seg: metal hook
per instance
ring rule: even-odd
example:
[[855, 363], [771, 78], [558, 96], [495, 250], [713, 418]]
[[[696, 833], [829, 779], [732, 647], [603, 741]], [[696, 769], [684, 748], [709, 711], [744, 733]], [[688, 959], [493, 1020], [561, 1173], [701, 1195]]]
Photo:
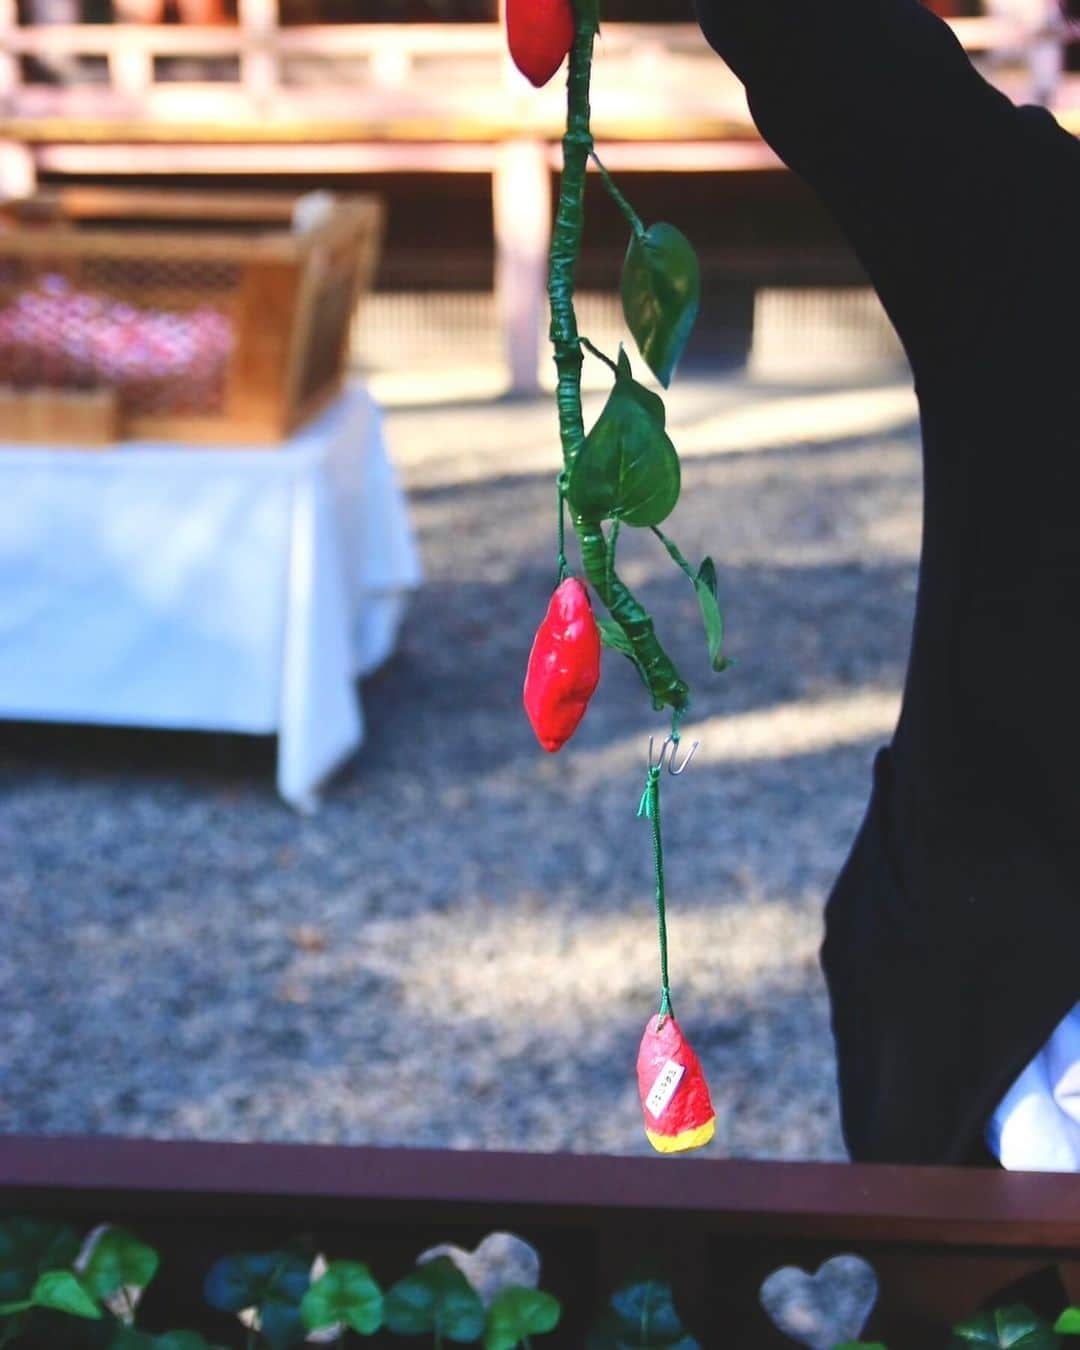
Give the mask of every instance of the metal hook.
[[676, 767], [676, 758], [679, 741], [669, 734], [663, 741], [658, 758], [654, 758], [654, 737], [649, 737], [648, 766], [650, 770], [656, 769], [662, 770], [666, 757], [668, 771], [671, 776], [678, 776], [685, 772], [689, 766], [699, 746], [700, 742], [696, 740], [692, 743], [681, 764]]

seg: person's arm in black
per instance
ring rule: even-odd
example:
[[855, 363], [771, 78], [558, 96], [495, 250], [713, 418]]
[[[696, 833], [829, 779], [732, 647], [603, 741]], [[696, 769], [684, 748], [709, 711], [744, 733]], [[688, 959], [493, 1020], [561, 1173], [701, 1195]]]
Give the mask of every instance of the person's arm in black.
[[695, 0], [704, 35], [745, 84], [752, 113], [765, 140], [817, 191], [856, 248], [904, 341], [916, 372], [945, 358], [983, 324], [987, 293], [1008, 249], [1033, 244], [1015, 236], [1024, 200], [1030, 200], [1032, 122], [1050, 121], [1045, 114], [1019, 110], [978, 75], [947, 25], [914, 0]]

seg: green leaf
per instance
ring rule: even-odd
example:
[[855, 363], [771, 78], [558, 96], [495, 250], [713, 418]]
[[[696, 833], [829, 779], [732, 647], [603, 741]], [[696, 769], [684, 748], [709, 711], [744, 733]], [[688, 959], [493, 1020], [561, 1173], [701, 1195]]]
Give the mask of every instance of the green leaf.
[[1061, 1334], [1080, 1335], [1080, 1308], [1074, 1307], [1068, 1307], [1060, 1316], [1054, 1326], [1054, 1331]]
[[70, 1270], [55, 1270], [42, 1273], [35, 1283], [31, 1298], [35, 1307], [53, 1309], [70, 1315], [98, 1321], [102, 1316], [101, 1309], [80, 1282], [79, 1278]]
[[1018, 1304], [984, 1311], [953, 1328], [953, 1346], [960, 1347], [971, 1345], [996, 1348], [1000, 1350], [1053, 1350], [1060, 1345], [1060, 1338], [1050, 1326], [1024, 1305]]
[[552, 1331], [558, 1324], [561, 1314], [561, 1305], [555, 1297], [542, 1291], [518, 1286], [511, 1286], [500, 1291], [488, 1310], [484, 1339], [484, 1350], [512, 1350], [527, 1337]]
[[663, 386], [667, 387], [688, 340], [698, 311], [700, 296], [700, 269], [694, 249], [684, 235], [672, 225], [657, 223], [648, 228], [642, 237], [632, 236], [624, 262], [621, 289], [624, 317], [644, 360]]
[[663, 405], [657, 396], [633, 380], [625, 354], [620, 352], [619, 368], [611, 394], [573, 464], [567, 483], [567, 500], [573, 513], [584, 520], [597, 521], [613, 517], [634, 526], [657, 525], [668, 516], [678, 500], [680, 488], [680, 466], [676, 450], [664, 430]]
[[82, 1283], [102, 1302], [124, 1287], [145, 1288], [152, 1280], [158, 1269], [159, 1259], [157, 1252], [124, 1229], [110, 1227], [103, 1232], [93, 1246], [86, 1267], [81, 1273]]
[[348, 1261], [335, 1261], [330, 1264], [323, 1276], [310, 1287], [301, 1302], [301, 1313], [306, 1326], [312, 1331], [344, 1323], [362, 1336], [373, 1334], [382, 1325], [383, 1295], [366, 1265]]
[[655, 1280], [643, 1280], [623, 1287], [612, 1296], [609, 1309], [588, 1339], [587, 1350], [701, 1350], [698, 1342], [688, 1334], [674, 1306], [670, 1284]]
[[204, 1285], [204, 1295], [212, 1307], [235, 1313], [254, 1307], [258, 1310], [261, 1334], [273, 1350], [286, 1350], [304, 1340], [306, 1331], [300, 1312], [301, 1302], [310, 1285], [310, 1261], [294, 1253], [279, 1250], [266, 1253], [242, 1253], [222, 1258], [210, 1269]]
[[722, 672], [731, 664], [723, 654], [724, 623], [718, 600], [718, 583], [715, 565], [710, 557], [705, 557], [694, 579], [694, 585], [705, 629], [711, 667], [717, 673]]
[[475, 1342], [484, 1332], [485, 1314], [482, 1302], [459, 1269], [449, 1258], [441, 1257], [424, 1264], [395, 1284], [384, 1297], [384, 1325], [394, 1334], [406, 1336], [436, 1333], [455, 1342]]
[[39, 1274], [45, 1271], [71, 1266], [80, 1251], [81, 1240], [77, 1232], [69, 1225], [50, 1221], [13, 1217], [0, 1222], [0, 1305], [27, 1299]]

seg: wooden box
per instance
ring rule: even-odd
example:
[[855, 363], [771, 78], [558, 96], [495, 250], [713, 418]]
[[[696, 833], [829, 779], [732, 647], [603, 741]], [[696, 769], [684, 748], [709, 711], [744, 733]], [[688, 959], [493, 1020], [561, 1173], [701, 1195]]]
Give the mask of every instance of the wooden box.
[[[83, 443], [101, 441], [100, 401], [113, 398], [119, 437], [203, 443], [264, 444], [281, 440], [328, 403], [339, 392], [345, 371], [350, 328], [359, 298], [371, 282], [379, 246], [381, 211], [372, 198], [141, 191], [84, 187], [44, 194], [0, 206], [0, 387], [0, 439], [72, 442], [71, 425], [78, 394], [92, 393]], [[62, 404], [51, 417], [43, 406], [52, 398]]]

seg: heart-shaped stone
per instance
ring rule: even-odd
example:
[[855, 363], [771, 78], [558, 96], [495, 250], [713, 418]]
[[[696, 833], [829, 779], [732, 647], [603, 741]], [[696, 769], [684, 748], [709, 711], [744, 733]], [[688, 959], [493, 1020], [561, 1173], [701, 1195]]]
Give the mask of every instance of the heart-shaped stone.
[[417, 1260], [418, 1265], [442, 1256], [449, 1257], [465, 1276], [487, 1307], [502, 1289], [515, 1286], [538, 1288], [540, 1275], [540, 1259], [536, 1250], [521, 1238], [507, 1232], [492, 1232], [471, 1252], [451, 1244], [441, 1244], [422, 1253]]
[[760, 1288], [760, 1301], [773, 1324], [791, 1339], [813, 1350], [829, 1350], [842, 1343], [858, 1340], [877, 1299], [878, 1281], [872, 1266], [857, 1255], [841, 1254], [825, 1261], [813, 1275], [797, 1267], [784, 1267], [770, 1274]]

